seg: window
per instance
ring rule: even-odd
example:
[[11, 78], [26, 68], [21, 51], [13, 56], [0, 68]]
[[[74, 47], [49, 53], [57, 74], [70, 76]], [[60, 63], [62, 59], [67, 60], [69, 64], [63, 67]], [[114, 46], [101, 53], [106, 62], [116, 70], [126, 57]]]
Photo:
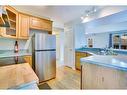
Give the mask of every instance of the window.
[[113, 36], [113, 48], [115, 49], [119, 49], [120, 42], [119, 39], [120, 41], [120, 36], [116, 34], [116, 35]]
[[127, 49], [127, 34], [123, 34], [122, 36], [121, 34], [121, 49]]
[[115, 49], [127, 49], [127, 33], [123, 33], [119, 34], [114, 34], [113, 36], [113, 40], [112, 38], [113, 42], [112, 47]]

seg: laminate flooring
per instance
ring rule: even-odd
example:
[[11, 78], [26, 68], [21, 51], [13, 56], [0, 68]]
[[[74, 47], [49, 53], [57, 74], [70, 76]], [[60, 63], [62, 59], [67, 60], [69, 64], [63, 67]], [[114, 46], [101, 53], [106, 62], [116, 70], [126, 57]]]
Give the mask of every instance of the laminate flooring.
[[80, 71], [74, 70], [70, 68], [65, 66], [60, 66], [62, 67], [58, 67], [56, 73], [56, 78], [48, 81], [46, 83], [52, 88], [50, 89], [60, 90], [64, 89], [63, 90], [71, 89], [74, 90], [72, 89], [76, 90], [80, 89], [80, 79], [81, 81], [80, 77], [81, 79]]

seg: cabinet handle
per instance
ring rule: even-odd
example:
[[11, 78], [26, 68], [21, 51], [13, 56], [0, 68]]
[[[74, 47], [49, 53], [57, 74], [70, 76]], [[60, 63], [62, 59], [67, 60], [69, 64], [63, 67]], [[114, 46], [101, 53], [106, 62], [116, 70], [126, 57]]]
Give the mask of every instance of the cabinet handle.
[[104, 82], [104, 77], [102, 77], [102, 82]]

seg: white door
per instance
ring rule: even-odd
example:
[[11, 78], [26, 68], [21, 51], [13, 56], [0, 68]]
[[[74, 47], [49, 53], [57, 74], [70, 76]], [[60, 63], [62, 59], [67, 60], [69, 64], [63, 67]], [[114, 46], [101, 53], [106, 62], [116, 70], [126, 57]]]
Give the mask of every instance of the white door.
[[64, 31], [65, 33], [65, 41], [64, 54], [64, 62], [65, 66], [71, 67], [71, 68], [75, 69], [75, 49], [74, 40], [74, 36], [73, 27], [69, 26], [71, 27], [65, 27]]

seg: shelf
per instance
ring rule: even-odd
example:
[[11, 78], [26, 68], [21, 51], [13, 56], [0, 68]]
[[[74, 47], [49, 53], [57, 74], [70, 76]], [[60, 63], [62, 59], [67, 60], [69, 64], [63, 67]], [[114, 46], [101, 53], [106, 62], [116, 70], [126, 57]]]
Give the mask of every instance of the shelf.
[[6, 35], [16, 37], [16, 31], [14, 30], [9, 29], [6, 31]]
[[4, 37], [10, 38], [17, 39], [16, 36], [8, 35], [4, 35]]
[[16, 23], [16, 21], [9, 18], [9, 21], [15, 23]]
[[9, 29], [17, 31], [16, 30], [16, 29], [12, 27], [11, 27]]

